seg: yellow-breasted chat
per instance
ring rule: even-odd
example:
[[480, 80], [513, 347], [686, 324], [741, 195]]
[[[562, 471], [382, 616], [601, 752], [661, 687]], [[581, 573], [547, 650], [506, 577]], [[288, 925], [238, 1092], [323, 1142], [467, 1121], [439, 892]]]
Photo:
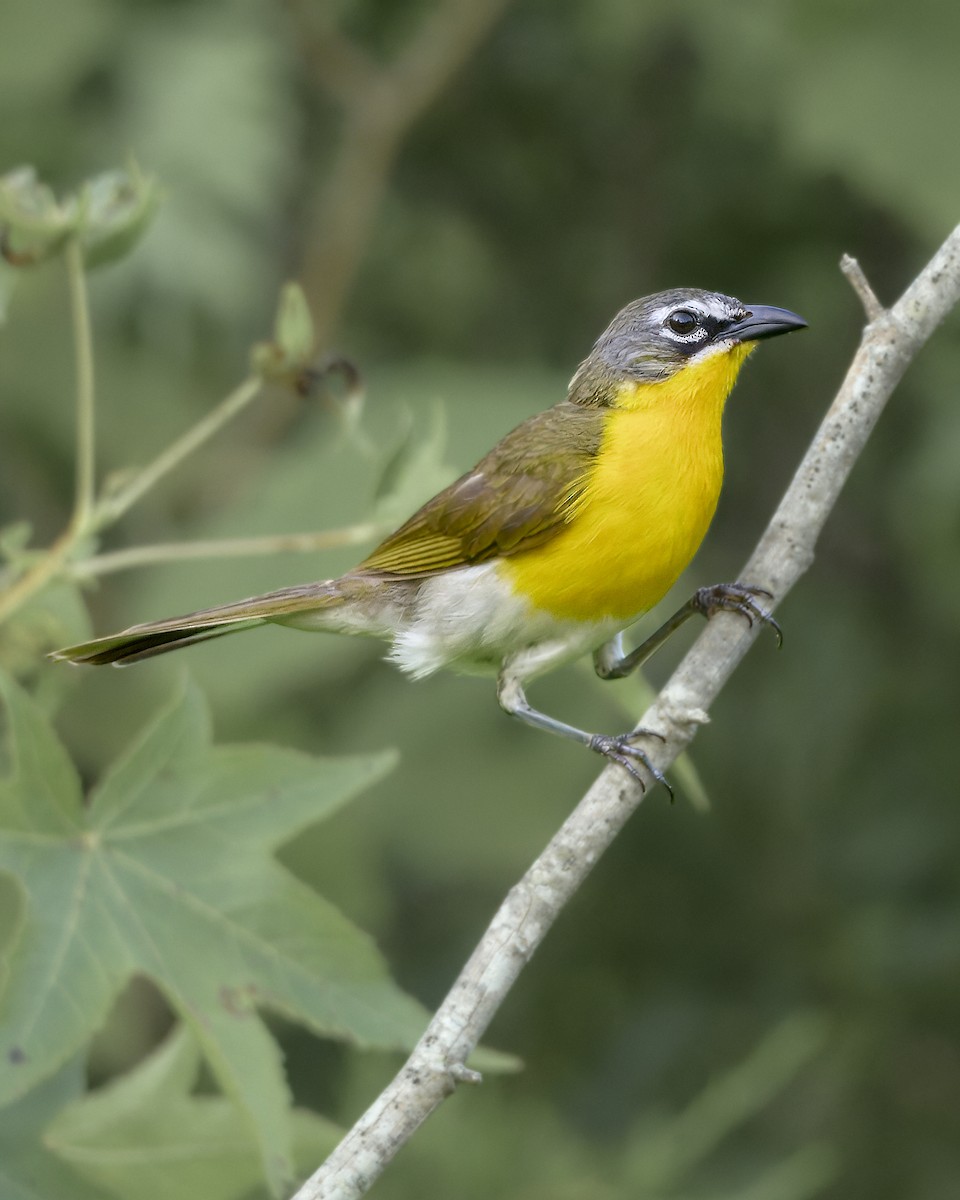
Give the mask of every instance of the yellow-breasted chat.
[[804, 327], [806, 321], [786, 309], [743, 304], [731, 296], [695, 289], [674, 289], [633, 301], [618, 313], [574, 374], [565, 399], [510, 431], [476, 466], [426, 503], [362, 562], [339, 578], [313, 582], [147, 624], [55, 652], [52, 657], [76, 663], [128, 664], [190, 644], [272, 622], [300, 629], [374, 636], [390, 643], [388, 658], [416, 678], [443, 668], [498, 676], [498, 699], [504, 710], [531, 725], [580, 742], [637, 775], [636, 762], [650, 766], [637, 742], [642, 733], [591, 734], [531, 707], [523, 690], [527, 681], [566, 662], [591, 652], [598, 676], [619, 679], [640, 665], [690, 616], [726, 609], [776, 625], [760, 603], [764, 591], [741, 582], [703, 588], [633, 652], [624, 653], [621, 633], [664, 597], [695, 554], [715, 512], [723, 477], [721, 426], [724, 405], [743, 363], [758, 341]]

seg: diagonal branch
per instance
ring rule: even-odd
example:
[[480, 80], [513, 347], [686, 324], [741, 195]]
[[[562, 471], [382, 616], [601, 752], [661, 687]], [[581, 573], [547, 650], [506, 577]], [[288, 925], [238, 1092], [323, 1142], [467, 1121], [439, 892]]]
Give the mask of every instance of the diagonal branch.
[[[607, 767], [534, 864], [510, 892], [404, 1067], [293, 1200], [353, 1200], [366, 1192], [400, 1148], [460, 1081], [476, 1078], [464, 1065], [517, 977], [561, 911], [642, 800], [643, 793], [618, 767]], [[872, 316], [843, 384], [741, 577], [769, 589], [780, 601], [812, 563], [816, 539], [889, 396], [914, 356], [960, 297], [960, 225], [891, 310], [881, 309], [861, 272], [852, 281]], [[650, 760], [663, 771], [691, 740], [711, 704], [758, 632], [733, 614], [722, 613], [713, 618], [643, 718], [642, 726], [661, 731], [667, 740], [650, 748]]]

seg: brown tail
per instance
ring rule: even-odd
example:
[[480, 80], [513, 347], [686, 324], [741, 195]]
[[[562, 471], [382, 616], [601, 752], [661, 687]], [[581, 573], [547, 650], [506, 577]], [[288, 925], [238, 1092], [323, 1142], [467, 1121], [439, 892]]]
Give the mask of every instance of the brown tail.
[[93, 665], [127, 665], [192, 644], [255, 627], [285, 615], [337, 606], [343, 598], [335, 579], [287, 588], [230, 604], [199, 611], [179, 617], [135, 626], [116, 634], [52, 652], [49, 656], [54, 660]]

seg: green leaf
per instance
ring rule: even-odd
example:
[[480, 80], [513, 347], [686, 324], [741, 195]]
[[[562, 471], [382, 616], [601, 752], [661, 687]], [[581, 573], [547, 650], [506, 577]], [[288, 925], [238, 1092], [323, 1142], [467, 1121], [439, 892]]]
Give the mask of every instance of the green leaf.
[[265, 378], [271, 378], [303, 387], [301, 380], [314, 349], [315, 332], [312, 317], [303, 289], [295, 282], [289, 282], [282, 287], [274, 323], [273, 341], [257, 343], [251, 353], [251, 365], [254, 372]]
[[160, 190], [155, 178], [143, 174], [134, 162], [126, 169], [108, 171], [89, 181], [80, 195], [85, 212], [85, 218], [81, 228], [85, 263], [90, 268], [113, 262], [129, 253], [150, 226], [159, 204]]
[[[263, 1187], [260, 1161], [238, 1109], [224, 1097], [192, 1094], [202, 1061], [199, 1045], [186, 1026], [181, 1026], [133, 1071], [61, 1112], [46, 1133], [45, 1143], [87, 1179], [122, 1196], [146, 1200], [167, 1200], [169, 1196], [202, 1197], [206, 1200], [235, 1200]], [[305, 1110], [295, 1110], [293, 1117], [294, 1159], [298, 1177], [307, 1173], [328, 1155], [343, 1134], [340, 1128]]]
[[52, 189], [40, 180], [32, 167], [21, 167], [0, 178], [0, 220], [7, 243], [5, 254], [13, 266], [34, 266], [58, 253], [71, 235], [78, 237], [83, 247], [86, 265], [96, 266], [119, 258], [129, 251], [146, 230], [156, 210], [159, 194], [156, 181], [131, 164], [127, 169], [108, 171], [85, 182], [78, 191], [58, 201]]
[[40, 181], [33, 167], [23, 166], [0, 177], [0, 221], [5, 241], [4, 254], [8, 262], [16, 266], [32, 265], [56, 254], [76, 225], [76, 200], [69, 200], [59, 204], [51, 188]]
[[282, 288], [275, 326], [275, 339], [288, 361], [295, 365], [303, 365], [313, 351], [315, 334], [311, 314], [303, 291], [300, 285], [295, 282], [289, 282]]
[[55, 1155], [47, 1144], [44, 1131], [53, 1115], [83, 1091], [83, 1066], [77, 1058], [18, 1103], [5, 1109], [0, 1120], [0, 1197], [5, 1200], [109, 1200], [108, 1194], [79, 1175], [72, 1166]]
[[426, 1014], [391, 982], [381, 957], [369, 939], [322, 898], [279, 866], [269, 852], [333, 810], [389, 769], [391, 755], [327, 761], [270, 746], [213, 747], [204, 701], [191, 685], [158, 717], [85, 802], [77, 772], [35, 702], [1, 674], [15, 770], [0, 786], [0, 868], [16, 877], [26, 897], [24, 916], [9, 955], [9, 977], [0, 1004], [0, 1104], [19, 1096], [75, 1054], [104, 1019], [115, 997], [134, 973], [150, 976], [194, 1032], [217, 1079], [251, 1124], [272, 1185], [279, 1189], [290, 1176], [290, 1131], [279, 1051], [258, 1013], [261, 1006], [301, 1021], [320, 1034], [380, 1048], [407, 1048], [421, 1032]]

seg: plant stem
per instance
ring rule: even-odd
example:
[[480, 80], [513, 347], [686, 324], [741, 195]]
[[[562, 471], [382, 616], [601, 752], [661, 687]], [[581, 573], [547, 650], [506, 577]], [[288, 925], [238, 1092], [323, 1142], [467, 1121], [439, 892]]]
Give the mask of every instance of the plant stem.
[[115, 493], [100, 500], [96, 507], [95, 524], [98, 529], [115, 521], [126, 512], [150, 489], [218, 431], [252, 401], [261, 390], [262, 380], [257, 376], [250, 376], [234, 389], [220, 404], [162, 452], [130, 481]]
[[67, 527], [37, 562], [0, 595], [0, 622], [12, 615], [18, 608], [56, 576], [78, 542], [92, 530], [95, 511], [95, 388], [93, 342], [82, 247], [78, 237], [73, 236], [65, 244], [65, 257], [70, 300], [76, 375], [76, 417], [75, 494], [73, 510]]
[[60, 571], [77, 538], [73, 531], [68, 527], [46, 551], [43, 558], [21, 576], [8, 588], [0, 594], [0, 624], [4, 621]]
[[79, 237], [73, 236], [66, 242], [65, 257], [70, 297], [76, 372], [76, 438], [74, 507], [68, 530], [77, 539], [89, 529], [94, 507], [95, 483], [95, 392], [93, 346], [88, 294], [83, 259], [83, 252]]
[[[258, 376], [249, 376], [209, 413], [114, 494], [94, 500], [95, 451], [94, 378], [91, 328], [81, 248], [74, 238], [68, 245], [67, 253], [77, 372], [77, 476], [74, 509], [66, 529], [31, 567], [0, 595], [0, 623], [61, 572], [77, 545], [85, 537], [113, 523], [161, 479], [224, 426], [256, 397], [263, 383]], [[227, 550], [228, 542], [202, 543], [137, 548], [96, 557], [70, 567], [71, 576], [80, 579], [144, 563], [214, 555], [270, 553], [280, 549], [311, 549], [362, 541], [378, 531], [372, 524], [324, 534], [294, 535], [286, 545], [278, 544], [279, 539], [239, 539], [235, 550]], [[311, 546], [304, 543], [304, 538], [316, 540]]]
[[72, 565], [70, 571], [71, 577], [81, 580], [132, 568], [161, 563], [202, 559], [255, 556], [287, 552], [305, 553], [366, 542], [389, 530], [390, 525], [366, 522], [333, 530], [258, 537], [177, 542], [138, 546], [98, 555]]

